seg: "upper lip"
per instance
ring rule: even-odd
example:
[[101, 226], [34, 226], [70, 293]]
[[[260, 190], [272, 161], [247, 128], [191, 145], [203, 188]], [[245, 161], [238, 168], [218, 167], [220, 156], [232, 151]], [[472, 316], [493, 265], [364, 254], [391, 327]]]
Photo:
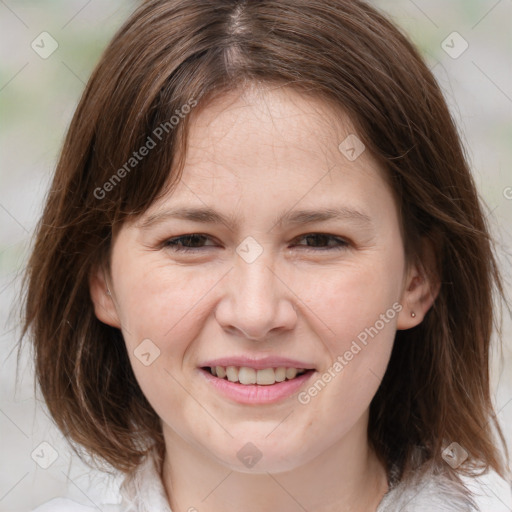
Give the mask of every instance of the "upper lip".
[[230, 366], [239, 367], [246, 367], [258, 370], [269, 368], [277, 368], [281, 367], [303, 369], [314, 369], [311, 364], [288, 358], [276, 357], [267, 357], [256, 359], [242, 356], [234, 357], [230, 357], [220, 358], [206, 361], [199, 366], [204, 367], [213, 367], [217, 366], [226, 367]]

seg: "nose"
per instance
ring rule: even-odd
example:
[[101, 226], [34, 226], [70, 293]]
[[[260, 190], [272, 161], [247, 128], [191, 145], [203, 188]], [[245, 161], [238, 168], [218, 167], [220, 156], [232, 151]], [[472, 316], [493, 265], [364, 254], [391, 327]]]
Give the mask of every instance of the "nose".
[[275, 265], [270, 264], [269, 259], [262, 256], [250, 264], [240, 258], [236, 260], [234, 269], [227, 274], [223, 295], [215, 311], [215, 317], [222, 328], [231, 334], [237, 335], [252, 340], [268, 340], [276, 334], [292, 330], [296, 324], [297, 320], [296, 308], [293, 304], [297, 297], [290, 288], [284, 275], [280, 275]]

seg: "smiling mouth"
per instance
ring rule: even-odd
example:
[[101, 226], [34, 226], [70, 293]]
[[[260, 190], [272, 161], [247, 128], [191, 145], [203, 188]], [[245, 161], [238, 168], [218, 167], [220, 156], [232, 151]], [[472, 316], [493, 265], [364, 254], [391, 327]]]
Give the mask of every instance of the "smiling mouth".
[[219, 366], [213, 367], [202, 367], [203, 370], [220, 379], [244, 385], [258, 385], [267, 386], [286, 381], [292, 380], [301, 375], [314, 371], [309, 369], [284, 367], [270, 368], [257, 370], [249, 367], [243, 367], [229, 366], [227, 367]]

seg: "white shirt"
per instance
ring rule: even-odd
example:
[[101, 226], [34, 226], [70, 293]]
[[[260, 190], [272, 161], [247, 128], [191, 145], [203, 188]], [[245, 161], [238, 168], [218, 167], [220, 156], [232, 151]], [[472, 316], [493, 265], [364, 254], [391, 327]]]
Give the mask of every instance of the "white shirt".
[[[493, 471], [479, 477], [463, 478], [465, 486], [472, 493], [471, 497], [478, 508], [469, 507], [467, 492], [442, 475], [424, 475], [416, 477], [407, 482], [401, 482], [386, 493], [376, 512], [450, 512], [512, 512], [512, 483], [508, 483]], [[132, 475], [126, 478], [113, 494], [98, 502], [90, 502], [87, 506], [66, 498], [56, 498], [36, 508], [33, 512], [97, 512], [98, 508], [103, 512], [171, 512], [159, 471], [159, 464], [155, 456], [149, 456]], [[199, 502], [195, 507], [200, 510]], [[190, 511], [194, 509], [191, 503]]]

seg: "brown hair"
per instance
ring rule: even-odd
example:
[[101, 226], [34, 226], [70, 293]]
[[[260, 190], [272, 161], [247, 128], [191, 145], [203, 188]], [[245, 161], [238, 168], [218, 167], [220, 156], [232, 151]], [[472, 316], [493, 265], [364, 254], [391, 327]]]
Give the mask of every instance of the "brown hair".
[[[113, 38], [89, 81], [71, 123], [38, 228], [26, 275], [25, 334], [30, 330], [35, 349], [36, 375], [49, 409], [59, 428], [85, 451], [125, 472], [133, 470], [153, 445], [164, 451], [160, 420], [143, 395], [132, 372], [121, 332], [97, 320], [88, 289], [88, 276], [99, 264], [108, 267], [110, 245], [115, 231], [129, 217], [140, 215], [163, 193], [179, 180], [190, 118], [213, 97], [250, 82], [282, 84], [336, 105], [349, 115], [362, 141], [386, 172], [398, 200], [407, 259], [422, 261], [422, 241], [429, 240], [436, 245], [436, 268], [430, 269], [441, 284], [438, 298], [420, 326], [397, 333], [389, 366], [370, 408], [369, 439], [382, 460], [404, 472], [412, 468], [418, 446], [421, 450], [420, 463], [442, 463], [441, 452], [446, 442], [457, 441], [471, 456], [457, 471], [493, 468], [504, 476], [504, 464], [493, 439], [496, 434], [505, 442], [493, 411], [489, 386], [489, 348], [495, 315], [493, 296], [504, 297], [488, 229], [457, 131], [436, 81], [411, 43], [384, 16], [360, 0], [265, 0], [254, 2], [239, 0], [150, 0], [141, 5]], [[161, 126], [166, 126], [160, 143], [112, 185], [113, 176]], [[169, 120], [195, 101], [196, 109], [171, 128]]]

